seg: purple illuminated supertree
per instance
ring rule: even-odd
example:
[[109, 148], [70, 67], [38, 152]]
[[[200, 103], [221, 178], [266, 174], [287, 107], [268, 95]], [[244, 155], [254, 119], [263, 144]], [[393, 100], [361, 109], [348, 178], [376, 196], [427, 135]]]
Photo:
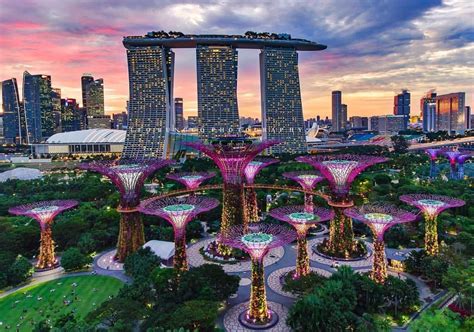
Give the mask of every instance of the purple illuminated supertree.
[[307, 247], [307, 240], [306, 236], [309, 229], [318, 223], [330, 220], [334, 217], [334, 213], [332, 210], [319, 207], [313, 208], [312, 212], [307, 211], [306, 206], [302, 205], [295, 206], [288, 206], [274, 209], [269, 212], [269, 215], [279, 220], [285, 221], [293, 226], [297, 233], [297, 238], [298, 242], [297, 247], [297, 254], [296, 269], [293, 277], [298, 278], [309, 274], [310, 270], [310, 265]]
[[[305, 191], [312, 191], [320, 181], [324, 180], [324, 177], [319, 176], [317, 172], [311, 171], [300, 171], [296, 172], [289, 172], [283, 173], [283, 176], [299, 183], [300, 185]], [[304, 205], [306, 209], [306, 212], [311, 212], [314, 206], [313, 199], [313, 195], [309, 194], [306, 192], [304, 194]]]
[[117, 209], [121, 215], [116, 258], [118, 261], [123, 262], [127, 256], [140, 248], [145, 243], [143, 224], [140, 214], [136, 208], [139, 204], [140, 194], [146, 179], [160, 168], [170, 165], [174, 161], [161, 159], [121, 159], [112, 161], [95, 161], [81, 164], [79, 167], [85, 170], [97, 172], [109, 178], [118, 189], [120, 193], [119, 207]]
[[245, 200], [246, 206], [244, 210], [246, 222], [249, 223], [258, 222], [259, 220], [258, 211], [259, 213], [258, 207], [256, 191], [252, 186], [254, 184], [254, 180], [257, 174], [264, 168], [272, 164], [278, 163], [280, 161], [278, 159], [270, 158], [260, 158], [250, 161], [244, 169], [244, 172], [247, 184], [250, 185], [245, 191]]
[[252, 262], [252, 273], [251, 292], [249, 308], [239, 318], [241, 322], [257, 325], [264, 325], [269, 328], [268, 324], [272, 322], [276, 323], [275, 317], [276, 313], [272, 312], [267, 305], [265, 290], [264, 267], [263, 259], [270, 250], [290, 243], [296, 239], [296, 235], [294, 231], [287, 227], [279, 225], [262, 223], [250, 224], [247, 228], [241, 225], [231, 227], [225, 232], [221, 232], [218, 237], [219, 241], [228, 246], [241, 249], [245, 251], [250, 255]]
[[437, 216], [443, 211], [450, 208], [463, 206], [465, 203], [463, 200], [441, 195], [421, 194], [410, 194], [399, 196], [400, 200], [421, 210], [424, 215], [425, 223], [425, 251], [430, 255], [437, 255], [439, 251], [437, 224]]
[[[214, 161], [220, 170], [224, 181], [223, 190], [223, 205], [221, 223], [221, 232], [225, 232], [229, 227], [243, 223], [246, 224], [243, 211], [244, 207], [244, 170], [248, 163], [256, 157], [260, 153], [267, 148], [279, 142], [274, 140], [269, 140], [261, 142], [254, 142], [250, 140], [239, 138], [228, 137], [217, 140], [208, 145], [201, 142], [186, 143], [186, 145], [199, 151], [205, 154]], [[218, 252], [222, 255], [229, 255], [231, 250], [220, 243]]]
[[165, 176], [169, 179], [177, 181], [184, 185], [187, 189], [194, 190], [198, 188], [203, 182], [215, 176], [215, 173], [211, 172], [183, 172], [179, 173], [172, 173]]
[[387, 270], [383, 237], [385, 231], [394, 225], [402, 223], [411, 222], [416, 220], [416, 215], [407, 211], [403, 210], [391, 205], [375, 204], [371, 205], [364, 205], [360, 207], [347, 208], [344, 212], [346, 216], [362, 222], [368, 225], [372, 231], [374, 236], [374, 255], [373, 266], [371, 274], [371, 278], [378, 283], [384, 283], [387, 276]]
[[167, 220], [173, 227], [174, 231], [175, 252], [174, 257], [174, 268], [178, 271], [183, 271], [188, 269], [186, 254], [186, 225], [199, 214], [215, 208], [219, 205], [219, 200], [200, 196], [186, 196], [188, 197], [176, 198], [177, 197], [157, 199], [159, 198], [153, 198], [143, 201], [140, 205], [139, 210], [143, 213], [160, 217]]
[[38, 260], [36, 267], [38, 269], [50, 269], [56, 267], [58, 262], [55, 256], [54, 243], [52, 236], [52, 231], [51, 226], [56, 215], [57, 215], [63, 211], [74, 207], [78, 205], [78, 202], [74, 200], [55, 200], [51, 201], [43, 201], [17, 206], [9, 209], [10, 214], [27, 216], [36, 219], [40, 225], [41, 234], [40, 239], [40, 246]]
[[367, 168], [375, 164], [387, 161], [387, 158], [374, 156], [344, 154], [340, 155], [329, 155], [307, 156], [298, 157], [297, 160], [311, 165], [316, 169], [329, 181], [331, 192], [331, 199], [328, 203], [335, 209], [335, 217], [330, 223], [330, 231], [329, 240], [325, 249], [327, 253], [339, 257], [349, 257], [356, 247], [352, 225], [352, 220], [344, 215], [343, 209], [353, 206], [353, 203], [349, 196], [350, 187], [355, 178], [363, 171]]
[[430, 177], [433, 178], [436, 176], [436, 159], [437, 159], [439, 154], [441, 153], [442, 149], [435, 149], [431, 148], [433, 149], [426, 149], [425, 152], [429, 157], [430, 159]]
[[462, 153], [458, 151], [453, 151], [449, 150], [443, 152], [444, 155], [448, 160], [450, 164], [450, 179], [457, 179], [457, 176], [456, 165], [458, 157], [462, 155]]
[[458, 169], [457, 176], [460, 180], [464, 178], [464, 162], [473, 156], [471, 153], [463, 153], [457, 157], [458, 167]]

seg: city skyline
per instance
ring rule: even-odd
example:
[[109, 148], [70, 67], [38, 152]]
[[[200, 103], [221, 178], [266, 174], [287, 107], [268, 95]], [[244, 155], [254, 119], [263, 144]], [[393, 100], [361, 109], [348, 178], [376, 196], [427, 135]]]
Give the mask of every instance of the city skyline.
[[[1, 80], [16, 78], [22, 92], [21, 74], [26, 70], [36, 74], [52, 75], [52, 87], [61, 89], [63, 97], [81, 99], [81, 75], [86, 72], [104, 79], [105, 110], [107, 114], [122, 112], [128, 99], [128, 77], [125, 53], [121, 42], [124, 35], [142, 34], [152, 30], [177, 30], [186, 33], [220, 33], [241, 34], [248, 30], [287, 33], [298, 38], [304, 38], [328, 45], [325, 52], [301, 52], [299, 61], [302, 99], [304, 118], [331, 115], [331, 90], [341, 90], [344, 94], [344, 103], [348, 105], [349, 115], [392, 114], [394, 95], [406, 87], [412, 94], [412, 115], [419, 114], [418, 102], [429, 89], [436, 88], [438, 94], [466, 91], [466, 105], [472, 105], [474, 69], [469, 54], [474, 48], [471, 31], [469, 3], [465, 1], [425, 1], [421, 3], [401, 2], [385, 4], [373, 4], [367, 8], [357, 3], [346, 9], [334, 3], [314, 2], [305, 5], [261, 2], [257, 5], [246, 1], [239, 7], [229, 4], [208, 2], [188, 4], [156, 0], [154, 9], [139, 1], [132, 4], [118, 2], [76, 7], [73, 3], [50, 1], [40, 5], [27, 2], [6, 5], [0, 13], [4, 33], [0, 38], [5, 49], [12, 49], [16, 52], [0, 52]], [[260, 96], [258, 50], [239, 50], [238, 83], [239, 116], [260, 117]], [[194, 50], [176, 50], [176, 67], [174, 95], [183, 98], [186, 104], [184, 111], [185, 117], [197, 114], [196, 60]], [[32, 34], [38, 37], [33, 40], [25, 37]], [[84, 15], [65, 15], [73, 11]], [[104, 16], [112, 18], [104, 23]]]

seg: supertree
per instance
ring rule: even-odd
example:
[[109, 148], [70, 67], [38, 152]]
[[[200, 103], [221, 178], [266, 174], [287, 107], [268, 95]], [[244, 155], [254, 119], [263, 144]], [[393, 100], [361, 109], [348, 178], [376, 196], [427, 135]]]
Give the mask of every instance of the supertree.
[[297, 233], [297, 254], [296, 269], [293, 277], [296, 278], [307, 275], [310, 271], [310, 265], [307, 244], [307, 240], [306, 236], [309, 229], [318, 223], [330, 220], [334, 217], [334, 213], [332, 210], [319, 207], [313, 208], [312, 212], [308, 212], [305, 205], [298, 205], [296, 206], [288, 206], [274, 209], [269, 212], [271, 216], [279, 220], [284, 221], [292, 225], [295, 229]]
[[444, 155], [448, 160], [450, 164], [450, 179], [457, 179], [456, 162], [457, 164], [458, 159], [462, 154], [461, 152], [457, 151], [444, 151], [443, 153]]
[[307, 191], [312, 191], [320, 181], [324, 180], [324, 177], [319, 176], [317, 172], [311, 171], [300, 171], [296, 172], [289, 172], [283, 173], [283, 176], [292, 180], [296, 181], [305, 190], [304, 197], [304, 205], [306, 209], [306, 212], [311, 212], [314, 206], [313, 199], [313, 195], [307, 193]]
[[199, 214], [215, 208], [220, 204], [217, 199], [194, 195], [183, 197], [153, 198], [143, 201], [140, 205], [139, 210], [143, 213], [160, 217], [168, 221], [173, 226], [174, 232], [175, 251], [174, 260], [174, 268], [178, 271], [183, 271], [188, 269], [186, 254], [186, 225]]
[[50, 269], [56, 267], [58, 262], [55, 256], [54, 242], [52, 236], [52, 230], [51, 226], [56, 215], [65, 210], [70, 209], [78, 205], [78, 202], [74, 200], [54, 200], [52, 201], [42, 201], [18, 206], [10, 208], [9, 211], [11, 214], [28, 216], [37, 220], [40, 226], [41, 233], [40, 238], [40, 246], [38, 260], [36, 266], [37, 269]]
[[281, 225], [261, 223], [249, 224], [247, 228], [242, 225], [233, 226], [225, 232], [221, 232], [218, 237], [219, 241], [230, 247], [242, 249], [250, 255], [252, 263], [252, 273], [250, 302], [248, 311], [244, 311], [239, 318], [241, 322], [257, 325], [266, 325], [275, 320], [275, 313], [268, 309], [266, 298], [263, 260], [266, 255], [271, 249], [285, 245], [295, 240], [296, 236], [295, 232], [289, 228]]
[[184, 185], [187, 189], [192, 190], [196, 189], [205, 181], [215, 176], [215, 173], [211, 172], [182, 172], [180, 173], [172, 173], [167, 175], [166, 178], [177, 181]]
[[354, 207], [346, 209], [344, 212], [346, 216], [362, 222], [368, 225], [373, 233], [374, 239], [374, 253], [373, 266], [371, 274], [371, 278], [378, 283], [384, 283], [387, 276], [387, 270], [385, 254], [385, 248], [383, 238], [384, 232], [394, 225], [402, 223], [411, 222], [416, 220], [417, 216], [414, 214], [391, 205], [375, 204], [371, 205], [364, 205], [360, 207]]
[[436, 149], [432, 148], [430, 149], [426, 149], [425, 152], [429, 157], [430, 159], [430, 178], [434, 178], [436, 175], [436, 161], [438, 157], [438, 156], [442, 150], [440, 149]]
[[460, 180], [464, 178], [464, 162], [473, 156], [471, 153], [463, 153], [457, 157], [458, 167], [458, 169], [457, 176]]
[[466, 203], [462, 200], [442, 195], [422, 194], [410, 194], [399, 196], [400, 200], [421, 210], [424, 216], [425, 222], [425, 251], [430, 255], [437, 255], [439, 251], [437, 224], [437, 216], [443, 211], [450, 208], [463, 206]]
[[355, 178], [363, 171], [367, 168], [375, 164], [387, 161], [387, 158], [374, 156], [343, 154], [341, 155], [329, 155], [307, 156], [298, 157], [297, 160], [311, 165], [316, 169], [329, 181], [331, 192], [331, 198], [328, 203], [334, 208], [335, 216], [330, 223], [330, 227], [329, 241], [326, 249], [330, 253], [338, 257], [349, 257], [355, 248], [354, 236], [351, 219], [346, 217], [343, 212], [344, 208], [353, 207], [353, 202], [349, 196], [350, 187]]
[[[221, 232], [225, 232], [231, 226], [242, 223], [246, 224], [243, 211], [244, 207], [244, 169], [257, 155], [267, 148], [278, 143], [276, 140], [268, 140], [261, 142], [255, 142], [250, 140], [237, 137], [228, 137], [219, 139], [209, 144], [205, 144], [201, 142], [193, 142], [185, 144], [205, 154], [214, 161], [220, 170], [223, 178], [223, 205], [221, 223]], [[231, 249], [219, 243], [218, 250], [221, 255], [230, 255]]]
[[245, 213], [245, 219], [250, 223], [259, 221], [257, 197], [255, 189], [252, 185], [254, 184], [254, 180], [257, 174], [264, 168], [272, 164], [278, 163], [280, 161], [278, 159], [270, 158], [258, 158], [248, 163], [244, 170], [246, 181], [249, 186], [245, 191], [245, 202], [246, 206], [244, 211]]
[[117, 252], [115, 258], [122, 263], [128, 255], [134, 252], [145, 243], [143, 224], [141, 216], [137, 208], [139, 204], [140, 194], [146, 179], [160, 168], [170, 165], [174, 161], [161, 159], [120, 159], [112, 161], [95, 161], [81, 164], [79, 167], [85, 170], [97, 172], [109, 178], [118, 189], [120, 193], [119, 207], [116, 210], [121, 213], [118, 241], [117, 242]]

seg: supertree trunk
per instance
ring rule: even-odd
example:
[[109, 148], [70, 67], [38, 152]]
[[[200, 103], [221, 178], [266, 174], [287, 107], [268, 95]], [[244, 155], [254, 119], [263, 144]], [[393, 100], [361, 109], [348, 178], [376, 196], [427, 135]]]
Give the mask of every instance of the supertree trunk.
[[306, 232], [298, 232], [297, 245], [297, 253], [296, 270], [293, 278], [299, 278], [299, 277], [308, 275], [310, 271], [310, 262], [307, 249], [307, 243]]
[[264, 271], [263, 258], [259, 259], [252, 258], [252, 271], [251, 292], [249, 309], [248, 314], [248, 318], [256, 323], [261, 323], [263, 324], [267, 322], [269, 318], [266, 296], [265, 288]]
[[186, 243], [185, 230], [181, 230], [181, 231], [175, 233], [175, 251], [173, 263], [175, 271], [184, 271], [188, 270], [188, 267], [186, 251]]
[[245, 200], [246, 206], [245, 210], [246, 220], [247, 223], [254, 223], [259, 221], [257, 195], [255, 189], [250, 187], [245, 190]]
[[432, 256], [438, 255], [439, 251], [438, 237], [437, 228], [437, 218], [435, 217], [430, 217], [426, 216], [425, 219], [425, 249], [426, 253]]
[[382, 284], [384, 283], [387, 277], [387, 271], [385, 255], [385, 249], [383, 240], [374, 239], [374, 254], [373, 267], [371, 273], [371, 278], [376, 282]]
[[121, 216], [119, 230], [119, 235], [117, 244], [117, 248], [116, 259], [120, 262], [124, 262], [127, 256], [141, 248], [145, 242], [143, 222], [141, 216], [140, 212], [133, 210], [129, 211], [119, 210], [121, 212]]
[[462, 180], [464, 177], [464, 164], [459, 163], [458, 166], [458, 179]]
[[304, 200], [305, 212], [310, 213], [312, 213], [314, 210], [313, 195], [312, 195], [305, 193], [304, 196]]
[[457, 177], [456, 164], [452, 163], [450, 165], [450, 179], [456, 179]]
[[[224, 183], [223, 194], [223, 206], [221, 222], [221, 232], [225, 234], [229, 228], [235, 225], [241, 224], [243, 222], [245, 227], [247, 225], [243, 213], [244, 196], [243, 189], [243, 185], [240, 183]], [[230, 255], [232, 251], [230, 247], [219, 243], [218, 247], [218, 251], [220, 255], [226, 256]]]
[[328, 248], [330, 252], [338, 257], [343, 257], [348, 258], [354, 249], [354, 236], [352, 224], [352, 220], [343, 214], [343, 208], [338, 207], [334, 207], [335, 213], [335, 217], [330, 222], [330, 231]]
[[55, 256], [54, 242], [52, 238], [52, 231], [50, 223], [46, 223], [41, 226], [40, 244], [40, 248], [37, 265], [35, 266], [39, 269], [44, 269], [54, 267], [57, 263]]
[[436, 174], [436, 164], [434, 160], [431, 160], [430, 165], [430, 178], [435, 178]]

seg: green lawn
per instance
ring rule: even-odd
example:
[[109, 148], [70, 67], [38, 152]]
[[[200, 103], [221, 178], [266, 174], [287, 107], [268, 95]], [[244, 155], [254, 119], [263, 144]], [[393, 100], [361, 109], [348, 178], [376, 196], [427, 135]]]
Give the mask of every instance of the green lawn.
[[76, 318], [84, 318], [86, 314], [94, 309], [109, 297], [117, 294], [123, 283], [119, 280], [111, 277], [101, 276], [83, 275], [85, 276], [67, 277], [58, 279], [25, 288], [4, 298], [0, 299], [0, 330], [4, 330], [6, 325], [9, 325], [12, 331], [16, 331], [18, 323], [20, 331], [31, 331], [33, 326], [39, 321], [45, 319], [51, 319], [52, 323], [59, 317], [64, 314], [74, 311]]

